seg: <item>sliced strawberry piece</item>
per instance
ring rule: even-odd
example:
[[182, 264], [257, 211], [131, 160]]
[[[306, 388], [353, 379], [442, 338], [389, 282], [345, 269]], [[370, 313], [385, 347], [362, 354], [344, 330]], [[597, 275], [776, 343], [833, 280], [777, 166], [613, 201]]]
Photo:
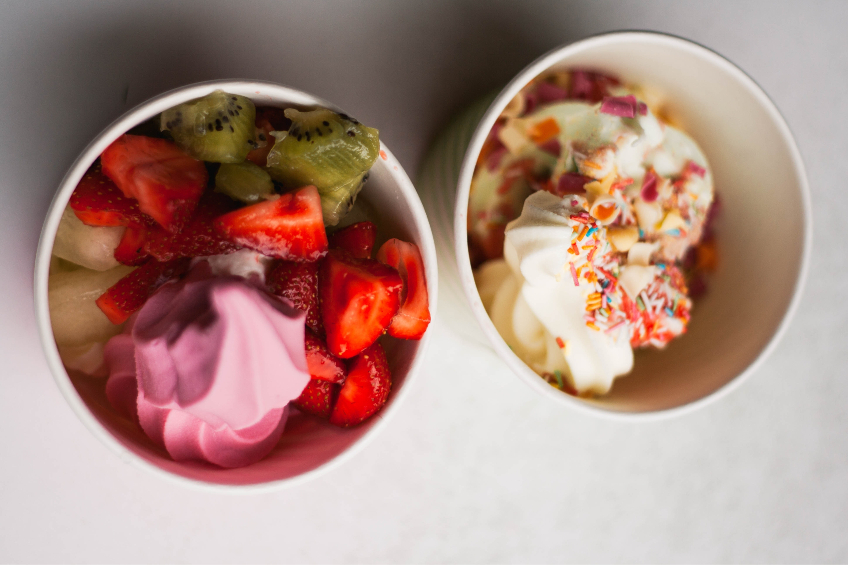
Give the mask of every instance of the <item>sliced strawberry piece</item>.
[[404, 339], [420, 339], [425, 332], [430, 322], [429, 302], [423, 261], [418, 247], [414, 244], [395, 239], [391, 239], [382, 245], [377, 254], [378, 260], [397, 269], [404, 283], [404, 288], [401, 299], [401, 305], [396, 316], [392, 320], [388, 328], [388, 332], [391, 336]]
[[330, 423], [344, 427], [356, 425], [367, 419], [381, 409], [386, 402], [391, 388], [391, 373], [383, 349], [379, 343], [374, 343], [352, 361], [346, 380], [342, 387], [330, 418]]
[[324, 226], [319, 193], [314, 186], [307, 186], [274, 199], [250, 205], [220, 217], [214, 223], [216, 230], [236, 244], [253, 249], [269, 256], [292, 261], [316, 261], [327, 253], [328, 243]]
[[131, 227], [127, 227], [117, 247], [114, 252], [114, 256], [117, 261], [125, 265], [137, 266], [142, 264], [148, 260], [150, 256], [144, 249], [145, 244], [147, 240], [149, 231], [147, 228]]
[[208, 193], [202, 197], [192, 218], [181, 232], [177, 234], [173, 234], [160, 227], [152, 228], [144, 248], [147, 252], [159, 261], [166, 261], [180, 257], [194, 257], [216, 255], [231, 253], [242, 248], [223, 236], [214, 229], [213, 223], [216, 218], [233, 210], [237, 205], [233, 200], [222, 194]]
[[305, 331], [305, 348], [307, 365], [311, 378], [330, 382], [338, 384], [342, 384], [345, 379], [347, 371], [344, 362], [330, 352], [326, 344], [316, 335], [307, 328]]
[[398, 310], [403, 282], [397, 271], [392, 267], [371, 259], [357, 259], [341, 249], [333, 249], [323, 262], [319, 274], [319, 294], [321, 303], [322, 317], [327, 334], [327, 343], [331, 352], [340, 358], [352, 358], [372, 344], [386, 329]]
[[285, 298], [291, 302], [294, 307], [306, 312], [306, 325], [321, 335], [325, 334], [321, 317], [318, 296], [318, 278], [319, 264], [315, 262], [304, 263], [291, 261], [279, 261], [270, 269], [266, 278], [266, 285], [271, 293]]
[[341, 248], [348, 252], [354, 257], [362, 259], [369, 259], [376, 240], [376, 226], [370, 222], [364, 221], [349, 226], [333, 233], [329, 238], [329, 244], [330, 248]]
[[126, 197], [110, 178], [103, 174], [101, 165], [99, 161], [89, 169], [78, 184], [70, 198], [69, 204], [75, 214], [84, 224], [92, 226], [137, 226], [152, 225], [152, 219], [141, 212], [138, 202], [134, 199]]
[[264, 106], [256, 108], [256, 123], [258, 124], [263, 120], [267, 120], [275, 131], [287, 131], [293, 122], [285, 116], [285, 109], [276, 107]]
[[246, 157], [246, 160], [252, 162], [257, 165], [263, 167], [267, 166], [267, 157], [277, 140], [271, 134], [275, 129], [269, 120], [261, 116], [257, 115], [256, 124], [256, 137], [257, 147], [249, 152]]
[[148, 298], [163, 284], [169, 280], [183, 273], [188, 267], [190, 259], [179, 259], [163, 263], [151, 261], [133, 271], [121, 279], [96, 300], [96, 303], [112, 323], [117, 324], [123, 323], [130, 315], [142, 307]]
[[172, 142], [166, 140], [125, 134], [112, 143], [101, 155], [103, 173], [112, 179], [125, 196], [137, 199], [141, 211], [147, 214], [168, 231], [176, 234], [191, 216], [207, 184], [208, 174], [203, 162], [192, 158], [183, 152]]
[[311, 379], [298, 398], [292, 401], [295, 406], [303, 412], [327, 419], [333, 411], [333, 406], [339, 393], [340, 385], [323, 380]]

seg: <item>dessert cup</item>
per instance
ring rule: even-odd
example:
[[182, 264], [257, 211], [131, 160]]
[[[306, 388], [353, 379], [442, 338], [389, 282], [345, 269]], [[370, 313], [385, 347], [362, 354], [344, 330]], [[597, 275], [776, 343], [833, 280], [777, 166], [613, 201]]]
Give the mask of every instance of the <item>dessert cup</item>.
[[[105, 380], [65, 371], [53, 337], [48, 306], [48, 275], [52, 248], [61, 216], [71, 194], [86, 171], [107, 146], [132, 127], [175, 105], [206, 95], [218, 89], [251, 98], [259, 106], [298, 107], [324, 107], [340, 111], [335, 105], [309, 94], [273, 83], [252, 81], [214, 81], [190, 85], [167, 92], [147, 101], [121, 116], [92, 141], [76, 160], [62, 181], [49, 209], [38, 246], [35, 269], [35, 305], [40, 335], [50, 369], [60, 389], [73, 410], [93, 434], [126, 461], [159, 475], [188, 485], [215, 490], [255, 491], [293, 485], [317, 476], [349, 459], [385, 426], [400, 406], [420, 368], [429, 339], [429, 332], [418, 342], [381, 337], [392, 372], [393, 387], [387, 403], [379, 414], [360, 425], [348, 429], [338, 428], [316, 418], [295, 414], [290, 416], [282, 439], [269, 455], [257, 463], [241, 468], [225, 469], [197, 462], [176, 462], [152, 442], [137, 425], [117, 415], [107, 400], [104, 391]], [[374, 211], [381, 240], [395, 237], [417, 244], [423, 257], [431, 311], [437, 306], [437, 270], [433, 238], [423, 207], [409, 178], [388, 149], [381, 143], [381, 154], [372, 168], [368, 183], [360, 196]]]
[[[554, 49], [527, 66], [498, 94], [484, 98], [456, 119], [435, 143], [422, 168], [418, 184], [436, 234], [442, 280], [442, 315], [461, 337], [489, 345], [521, 380], [547, 398], [590, 413], [629, 419], [643, 419], [684, 413], [728, 393], [754, 372], [778, 342], [799, 302], [810, 256], [812, 230], [810, 196], [802, 160], [787, 124], [763, 90], [738, 67], [713, 51], [682, 38], [652, 32], [617, 32], [595, 36]], [[695, 302], [688, 333], [670, 343], [664, 350], [637, 350], [633, 372], [617, 380], [609, 394], [589, 399], [573, 397], [547, 384], [510, 350], [488, 317], [475, 286], [467, 241], [467, 213], [470, 185], [478, 156], [488, 133], [505, 107], [527, 83], [549, 70], [587, 68], [620, 77], [625, 83], [638, 83], [663, 91], [682, 128], [699, 143], [711, 164], [722, 211], [716, 229], [720, 264], [709, 280], [709, 291]]]

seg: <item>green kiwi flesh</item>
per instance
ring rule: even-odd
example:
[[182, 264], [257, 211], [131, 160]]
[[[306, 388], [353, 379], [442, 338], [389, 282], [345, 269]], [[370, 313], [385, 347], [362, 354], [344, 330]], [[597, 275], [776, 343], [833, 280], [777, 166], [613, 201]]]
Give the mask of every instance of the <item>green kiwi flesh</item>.
[[267, 168], [273, 179], [290, 189], [313, 184], [321, 194], [325, 225], [336, 225], [352, 205], [364, 182], [365, 174], [375, 162], [380, 150], [378, 130], [364, 126], [348, 116], [325, 109], [319, 109], [303, 112], [290, 108], [283, 113], [293, 122], [286, 135], [278, 138], [267, 159]]
[[273, 181], [267, 172], [256, 164], [249, 162], [241, 163], [227, 163], [221, 164], [215, 176], [215, 192], [223, 193], [236, 200], [250, 204], [255, 203], [274, 193]]
[[369, 173], [366, 172], [335, 188], [329, 191], [324, 192], [320, 192], [323, 217], [325, 226], [336, 226], [342, 218], [348, 214], [355, 204], [356, 198], [367, 180]]
[[255, 136], [255, 107], [252, 101], [244, 97], [217, 90], [207, 96], [184, 103], [162, 112], [160, 122], [160, 130], [169, 132], [175, 141], [186, 153], [199, 160], [223, 163], [236, 163], [244, 161], [249, 151], [256, 147]]

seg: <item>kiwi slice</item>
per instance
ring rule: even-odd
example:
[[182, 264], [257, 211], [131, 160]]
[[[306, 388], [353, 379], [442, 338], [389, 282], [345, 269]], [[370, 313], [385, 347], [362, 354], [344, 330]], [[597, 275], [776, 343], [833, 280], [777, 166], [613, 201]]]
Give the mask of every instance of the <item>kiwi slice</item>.
[[325, 225], [336, 225], [341, 217], [348, 212], [365, 180], [365, 173], [371, 168], [379, 153], [379, 132], [375, 129], [364, 126], [351, 117], [324, 109], [320, 109], [304, 112], [289, 108], [284, 113], [292, 122], [287, 135], [277, 140], [267, 159], [267, 169], [273, 178], [287, 188], [295, 188], [307, 185], [315, 185], [321, 195]]
[[347, 215], [353, 207], [357, 197], [368, 178], [369, 173], [366, 172], [335, 188], [330, 191], [320, 193], [323, 217], [325, 226], [336, 226], [342, 218]]
[[247, 203], [256, 203], [265, 197], [274, 193], [273, 181], [268, 173], [256, 164], [249, 162], [241, 163], [227, 163], [221, 164], [215, 177], [215, 191], [226, 194], [232, 198]]
[[191, 156], [204, 161], [227, 163], [236, 163], [244, 161], [249, 151], [256, 147], [255, 136], [255, 107], [252, 101], [244, 97], [217, 90], [207, 96], [184, 103], [162, 112], [160, 120], [161, 131], [168, 131], [179, 146]]

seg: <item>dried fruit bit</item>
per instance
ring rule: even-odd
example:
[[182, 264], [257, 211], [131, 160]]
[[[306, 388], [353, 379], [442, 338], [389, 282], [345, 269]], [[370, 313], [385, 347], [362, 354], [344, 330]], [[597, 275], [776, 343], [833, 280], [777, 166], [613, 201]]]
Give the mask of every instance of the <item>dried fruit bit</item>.
[[607, 114], [619, 117], [634, 118], [639, 108], [637, 99], [631, 95], [616, 97], [605, 97], [600, 108], [601, 113]]
[[333, 248], [322, 263], [319, 275], [319, 294], [321, 302], [322, 316], [327, 335], [327, 343], [331, 352], [340, 358], [352, 358], [371, 345], [388, 327], [399, 308], [403, 281], [397, 270], [376, 260], [355, 258], [343, 250]]
[[157, 261], [151, 261], [133, 271], [118, 281], [96, 300], [96, 304], [113, 324], [123, 323], [132, 314], [141, 308], [150, 296], [167, 281], [185, 272], [189, 264], [189, 259], [177, 259], [177, 260], [161, 263]]
[[330, 248], [338, 248], [343, 249], [356, 258], [363, 259], [371, 258], [372, 251], [376, 241], [376, 227], [372, 222], [364, 221], [349, 226], [335, 232], [329, 236], [329, 244]]
[[427, 287], [423, 262], [419, 249], [416, 245], [395, 239], [391, 239], [382, 245], [377, 254], [378, 260], [397, 269], [404, 283], [400, 306], [398, 312], [392, 320], [388, 328], [388, 332], [391, 336], [404, 339], [420, 339], [424, 334], [431, 320]]
[[375, 343], [365, 350], [352, 361], [345, 383], [342, 387], [337, 401], [330, 417], [330, 423], [344, 427], [349, 427], [361, 423], [382, 408], [386, 402], [391, 388], [391, 374], [383, 349], [379, 343]]
[[141, 211], [149, 215], [160, 225], [172, 233], [177, 233], [190, 218], [207, 184], [208, 174], [203, 162], [188, 156], [173, 143], [166, 140], [139, 136], [123, 135], [110, 145], [101, 156], [102, 172], [111, 179], [126, 196], [137, 199]]
[[271, 257], [294, 261], [315, 261], [327, 254], [328, 242], [322, 218], [320, 195], [314, 186], [308, 186], [279, 197], [245, 207], [224, 215], [214, 221], [214, 225], [216, 230], [235, 244], [253, 249]]

